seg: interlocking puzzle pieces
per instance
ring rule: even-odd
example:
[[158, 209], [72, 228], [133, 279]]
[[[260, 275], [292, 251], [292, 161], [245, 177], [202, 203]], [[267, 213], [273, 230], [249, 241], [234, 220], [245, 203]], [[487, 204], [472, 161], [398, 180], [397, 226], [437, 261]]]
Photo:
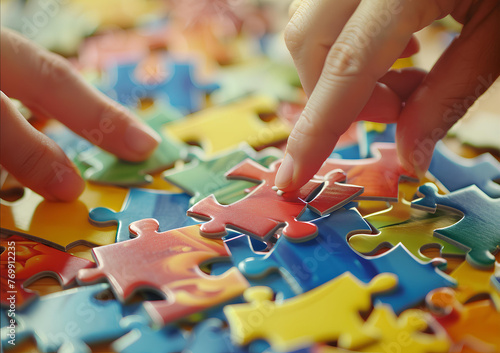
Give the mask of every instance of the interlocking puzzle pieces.
[[436, 146], [431, 163], [428, 170], [451, 192], [471, 185], [475, 185], [491, 198], [500, 198], [500, 185], [493, 180], [500, 179], [500, 162], [494, 158], [491, 154], [486, 153], [474, 158], [465, 158], [457, 155], [448, 149], [444, 143], [440, 141]]
[[391, 290], [397, 285], [397, 278], [391, 274], [380, 274], [367, 284], [361, 282], [348, 272], [325, 284], [299, 296], [279, 302], [271, 301], [273, 293], [268, 287], [253, 287], [244, 292], [244, 297], [250, 303], [229, 305], [224, 308], [224, 312], [228, 320], [231, 331], [231, 338], [237, 344], [243, 345], [260, 338], [266, 339], [271, 345], [272, 349], [280, 351], [287, 351], [310, 345], [316, 342], [322, 342], [338, 340], [339, 344], [348, 348], [355, 348], [371, 342], [376, 339], [377, 333], [363, 326], [364, 322], [358, 312], [370, 309], [371, 295]]
[[108, 208], [100, 207], [92, 209], [89, 214], [89, 219], [92, 224], [102, 227], [117, 224], [116, 243], [130, 239], [129, 225], [135, 221], [148, 218], [154, 218], [160, 223], [160, 231], [167, 231], [173, 229], [180, 228], [195, 224], [197, 223], [185, 214], [189, 206], [190, 195], [184, 194], [176, 194], [153, 190], [133, 188], [130, 190], [120, 212], [116, 212]]
[[0, 224], [5, 234], [17, 234], [21, 233], [24, 237], [35, 240], [63, 251], [78, 245], [104, 245], [113, 243], [117, 232], [113, 229], [98, 229], [87, 222], [89, 209], [99, 206], [103, 206], [119, 210], [127, 194], [126, 189], [109, 186], [96, 185], [88, 182], [82, 194], [76, 201], [62, 203], [45, 201], [43, 197], [25, 188], [23, 197], [17, 201], [9, 202], [1, 200], [0, 211]]
[[326, 176], [324, 182], [312, 180], [299, 190], [281, 195], [273, 189], [275, 176], [281, 161], [276, 161], [268, 168], [263, 167], [251, 159], [247, 159], [236, 166], [227, 173], [226, 177], [232, 179], [242, 179], [261, 183], [245, 198], [230, 205], [220, 205], [213, 196], [209, 196], [193, 206], [188, 211], [188, 215], [203, 220], [209, 220], [200, 227], [202, 235], [212, 238], [221, 237], [226, 234], [226, 227], [252, 236], [261, 240], [266, 240], [284, 226], [282, 232], [285, 237], [294, 241], [304, 241], [317, 236], [317, 227], [311, 223], [298, 221], [296, 218], [308, 207], [320, 214], [330, 213], [346, 204], [362, 192], [362, 187], [338, 183], [345, 179], [345, 175], [339, 171], [333, 171]]
[[1, 288], [1, 305], [7, 307], [13, 303], [17, 309], [21, 309], [28, 302], [34, 299], [38, 294], [27, 290], [24, 288], [41, 277], [55, 277], [59, 282], [63, 288], [70, 286], [74, 282], [78, 270], [93, 266], [93, 262], [73, 256], [69, 254], [28, 239], [14, 235], [7, 238], [0, 238], [0, 246], [5, 249], [1, 255], [0, 267], [1, 271], [0, 281], [2, 285]]
[[[266, 96], [251, 96], [226, 105], [211, 107], [190, 115], [182, 120], [165, 125], [164, 130], [170, 135], [182, 141], [198, 143], [203, 149], [206, 156], [210, 156], [219, 152], [236, 147], [242, 142], [246, 142], [255, 148], [270, 145], [276, 142], [283, 141], [287, 139], [291, 130], [290, 126], [279, 118], [270, 116], [276, 112], [278, 102]], [[262, 119], [259, 114], [265, 114]]]
[[[394, 273], [398, 279], [398, 286], [389, 293], [380, 294], [375, 297], [375, 302], [389, 304], [397, 313], [420, 303], [429, 291], [441, 287], [456, 286], [455, 281], [436, 267], [440, 265], [441, 261], [437, 259], [429, 263], [424, 263], [415, 258], [405, 247], [400, 244], [381, 255], [372, 257], [365, 257], [353, 251], [347, 244], [346, 237], [353, 232], [370, 232], [371, 228], [362, 218], [356, 209], [345, 210], [340, 209], [328, 216], [312, 221], [319, 229], [317, 237], [308, 241], [297, 243], [291, 242], [282, 236], [267, 254], [254, 253], [247, 244], [236, 238], [226, 241], [226, 245], [232, 253], [233, 260], [243, 274], [251, 279], [261, 277], [273, 272], [279, 272], [295, 292], [305, 292], [325, 283], [347, 271], [351, 273], [363, 282], [368, 282], [377, 275], [381, 273]], [[246, 252], [239, 248], [246, 247]]]
[[496, 311], [491, 301], [486, 299], [462, 305], [456, 298], [453, 290], [446, 288], [430, 292], [426, 300], [428, 306], [436, 319], [446, 331], [453, 343], [452, 350], [459, 352], [496, 352], [500, 351], [500, 312]]
[[[376, 305], [364, 325], [364, 327], [379, 333], [379, 337], [376, 342], [358, 349], [359, 352], [394, 352], [417, 353], [439, 352], [443, 353], [448, 352], [450, 346], [450, 342], [445, 331], [437, 324], [430, 314], [418, 309], [410, 309], [403, 312], [399, 317], [395, 315], [391, 308], [385, 305]], [[428, 328], [431, 328], [432, 334], [422, 332]]]
[[223, 327], [223, 321], [213, 318], [204, 321], [195, 326], [191, 333], [184, 350], [181, 352], [188, 353], [219, 353], [223, 352], [230, 353], [248, 353], [248, 350], [242, 347], [236, 346], [231, 342], [229, 329]]
[[213, 240], [204, 238], [199, 235], [199, 226], [196, 225], [161, 233], [157, 232], [159, 225], [153, 218], [131, 223], [130, 231], [138, 236], [133, 239], [93, 249], [93, 255], [98, 265], [98, 268], [81, 270], [78, 275], [78, 280], [82, 282], [93, 282], [107, 277], [119, 300], [123, 302], [139, 289], [151, 289], [164, 295], [167, 300], [145, 301], [144, 306], [155, 322], [163, 325], [227, 301], [241, 294], [248, 286], [248, 282], [235, 268], [219, 276], [210, 276], [201, 271], [199, 265], [206, 261], [229, 256], [221, 240]]
[[[110, 286], [106, 284], [98, 284], [93, 286], [75, 288], [51, 294], [38, 298], [25, 308], [16, 312], [15, 319], [17, 323], [14, 336], [15, 344], [20, 343], [30, 337], [35, 337], [38, 349], [43, 352], [51, 352], [56, 351], [64, 344], [72, 343], [76, 347], [81, 347], [83, 343], [96, 343], [111, 340], [119, 337], [129, 331], [120, 325], [120, 321], [132, 308], [123, 307], [118, 301], [109, 298], [105, 292]], [[2, 347], [13, 348], [8, 342], [13, 339], [9, 327], [2, 327], [1, 332]], [[98, 295], [104, 292], [101, 300]]]
[[[130, 162], [121, 160], [110, 153], [95, 147], [79, 155], [78, 160], [89, 167], [82, 173], [85, 179], [100, 183], [122, 186], [135, 186], [153, 182], [150, 174], [155, 172], [162, 171], [174, 165], [177, 160], [188, 160], [189, 150], [188, 146], [174, 139], [164, 133], [161, 137], [161, 141], [151, 156], [146, 160], [142, 162]], [[145, 122], [156, 131], [160, 131], [162, 126], [166, 123], [176, 119], [171, 117], [167, 114], [158, 114], [145, 121]], [[175, 117], [178, 113], [173, 112]]]
[[418, 180], [416, 176], [404, 169], [399, 162], [395, 144], [391, 143], [373, 143], [371, 147], [372, 158], [352, 160], [332, 159], [327, 159], [316, 175], [317, 178], [321, 178], [333, 170], [338, 169], [342, 169], [347, 175], [347, 183], [363, 186], [365, 191], [356, 199], [397, 201], [398, 197], [398, 187], [400, 180], [405, 179], [414, 181]]
[[184, 333], [177, 327], [170, 325], [155, 329], [142, 322], [138, 322], [133, 316], [122, 318], [121, 325], [132, 330], [112, 343], [112, 347], [115, 352], [124, 353], [136, 353], [140, 352], [155, 353], [174, 353], [183, 351], [187, 341]]
[[441, 207], [453, 209], [461, 212], [464, 216], [462, 219], [453, 225], [442, 229], [435, 230], [436, 236], [441, 237], [459, 247], [464, 248], [467, 252], [467, 261], [475, 266], [486, 268], [491, 268], [495, 262], [495, 258], [492, 254], [496, 252], [500, 246], [500, 199], [492, 199], [485, 194], [475, 185], [458, 190], [446, 195], [440, 195], [435, 185], [427, 182], [418, 189], [423, 198], [412, 202], [412, 206], [426, 210], [434, 213], [437, 207]]
[[[213, 194], [217, 201], [222, 204], [228, 204], [236, 202], [247, 195], [246, 189], [255, 186], [252, 182], [229, 180], [225, 178], [225, 173], [239, 163], [248, 158], [253, 160], [264, 166], [268, 166], [277, 159], [281, 158], [282, 154], [279, 150], [272, 148], [267, 148], [260, 152], [255, 152], [248, 144], [243, 143], [237, 149], [222, 153], [210, 158], [206, 158], [199, 154], [195, 154], [193, 160], [181, 167], [177, 167], [167, 171], [162, 175], [168, 182], [177, 186], [189, 194], [193, 196], [190, 201], [190, 205], [193, 205], [209, 195]], [[203, 178], [199, 177], [203, 174]]]
[[138, 62], [115, 64], [107, 69], [108, 77], [108, 81], [106, 87], [102, 87], [103, 92], [120, 103], [132, 107], [136, 106], [141, 98], [150, 98], [167, 102], [172, 106], [186, 114], [200, 110], [204, 104], [205, 95], [217, 89], [219, 86], [213, 83], [201, 83], [195, 78], [196, 63], [191, 60], [181, 60], [165, 56], [160, 59], [160, 70], [162, 75], [157, 75], [166, 77], [157, 78], [152, 82], [141, 82], [137, 77]]

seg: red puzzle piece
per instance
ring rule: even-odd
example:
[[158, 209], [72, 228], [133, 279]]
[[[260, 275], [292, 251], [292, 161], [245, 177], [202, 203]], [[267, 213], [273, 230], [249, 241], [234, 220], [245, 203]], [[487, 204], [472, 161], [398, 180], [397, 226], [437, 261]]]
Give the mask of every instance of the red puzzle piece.
[[261, 182], [246, 198], [229, 205], [220, 205], [213, 196], [206, 197], [188, 210], [188, 215], [200, 219], [209, 221], [201, 226], [200, 230], [203, 237], [216, 238], [225, 236], [227, 227], [255, 237], [261, 240], [266, 240], [284, 225], [283, 234], [291, 241], [305, 241], [316, 236], [318, 228], [313, 224], [296, 220], [307, 207], [320, 214], [327, 214], [343, 206], [363, 191], [362, 187], [337, 183], [345, 180], [345, 175], [339, 170], [334, 170], [325, 176], [325, 181], [312, 180], [299, 190], [280, 195], [273, 189], [276, 173], [281, 161], [274, 162], [268, 169], [248, 158], [225, 174], [228, 179], [241, 179], [256, 182]]
[[155, 322], [162, 325], [222, 303], [242, 294], [249, 284], [237, 269], [233, 268], [219, 276], [210, 276], [201, 271], [199, 264], [218, 257], [230, 256], [221, 240], [206, 239], [199, 235], [199, 224], [161, 233], [157, 232], [159, 225], [155, 219], [145, 219], [131, 224], [130, 231], [138, 237], [133, 239], [93, 249], [93, 255], [99, 267], [80, 271], [77, 278], [82, 282], [94, 282], [106, 276], [118, 298], [123, 302], [139, 289], [151, 288], [164, 294], [167, 300], [145, 302], [144, 306]]
[[28, 302], [36, 297], [36, 293], [24, 289], [24, 287], [42, 277], [54, 277], [59, 280], [61, 286], [65, 288], [71, 285], [74, 281], [79, 270], [85, 268], [94, 266], [93, 262], [67, 253], [19, 236], [14, 235], [0, 240], [0, 245], [5, 249], [1, 255], [0, 267], [1, 271], [0, 282], [1, 280], [1, 306], [8, 306], [10, 303], [9, 298], [15, 291], [15, 304], [18, 309]]
[[398, 184], [401, 179], [407, 179], [413, 181], [418, 181], [417, 176], [405, 170], [401, 165], [398, 159], [395, 143], [374, 143], [371, 147], [371, 152], [374, 157], [365, 159], [354, 160], [328, 159], [319, 170], [315, 177], [320, 179], [333, 170], [340, 169], [347, 173], [347, 182], [352, 184], [359, 185], [364, 187], [364, 192], [356, 199], [365, 200], [384, 200], [397, 202], [398, 198]]

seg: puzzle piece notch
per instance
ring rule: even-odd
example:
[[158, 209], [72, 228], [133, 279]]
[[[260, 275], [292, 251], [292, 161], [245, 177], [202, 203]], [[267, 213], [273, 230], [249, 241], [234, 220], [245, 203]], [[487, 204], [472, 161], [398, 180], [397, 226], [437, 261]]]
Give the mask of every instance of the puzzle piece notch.
[[[142, 289], [151, 289], [163, 294], [166, 300], [144, 302], [144, 307], [156, 323], [163, 325], [229, 300], [239, 295], [248, 287], [248, 283], [235, 268], [219, 276], [210, 276], [201, 271], [199, 265], [207, 261], [229, 256], [221, 240], [213, 240], [204, 238], [199, 235], [199, 226], [195, 225], [161, 233], [157, 232], [159, 225], [155, 219], [147, 219], [131, 223], [130, 230], [137, 238], [93, 249], [93, 255], [98, 266], [97, 268], [81, 270], [78, 275], [78, 281], [86, 283], [107, 278], [120, 301], [125, 301], [136, 291]], [[150, 274], [145, 278], [144, 273]]]
[[[391, 274], [381, 274], [367, 284], [361, 282], [348, 272], [325, 284], [299, 296], [277, 303], [271, 301], [273, 293], [268, 287], [251, 287], [244, 294], [248, 304], [229, 305], [224, 308], [224, 312], [229, 322], [232, 340], [237, 344], [244, 345], [256, 339], [263, 338], [269, 341], [273, 349], [280, 351], [287, 351], [310, 345], [316, 342], [332, 341], [337, 340], [344, 347], [355, 348], [371, 342], [377, 338], [377, 333], [362, 327], [364, 322], [359, 315], [359, 311], [368, 310], [371, 303], [371, 295], [390, 290], [397, 284], [397, 278]], [[257, 322], [251, 319], [257, 316], [261, 319]]]
[[[500, 245], [500, 232], [498, 231], [500, 218], [500, 199], [492, 199], [485, 194], [475, 185], [458, 190], [446, 195], [440, 195], [436, 186], [431, 183], [427, 183], [419, 187], [418, 191], [423, 197], [412, 202], [412, 207], [420, 208], [429, 212], [434, 212], [439, 207], [447, 208], [461, 212], [464, 216], [462, 219], [453, 225], [445, 228], [435, 230], [435, 235], [451, 243], [468, 251], [466, 257], [469, 263], [480, 268], [490, 268], [494, 266], [495, 258], [493, 255], [498, 249]], [[476, 234], [472, 238], [470, 234]]]
[[247, 197], [231, 205], [220, 205], [213, 196], [207, 197], [188, 210], [188, 215], [195, 218], [209, 221], [201, 226], [200, 231], [203, 236], [214, 238], [223, 237], [226, 233], [226, 227], [249, 235], [261, 240], [267, 240], [279, 229], [284, 226], [282, 232], [284, 236], [293, 241], [305, 241], [315, 237], [317, 233], [317, 227], [311, 223], [298, 221], [297, 219], [307, 206], [320, 214], [330, 212], [343, 206], [362, 192], [362, 187], [337, 183], [345, 178], [341, 171], [333, 171], [326, 177], [326, 181], [311, 180], [299, 190], [281, 195], [273, 189], [275, 176], [281, 161], [276, 161], [267, 169], [252, 160], [247, 159], [236, 166], [226, 174], [226, 178], [262, 182]]
[[116, 243], [130, 239], [129, 225], [135, 221], [148, 218], [154, 218], [160, 223], [160, 232], [196, 224], [191, 218], [186, 216], [186, 212], [189, 207], [189, 203], [190, 197], [185, 194], [175, 194], [161, 191], [132, 188], [129, 192], [120, 212], [116, 212], [108, 208], [99, 207], [91, 210], [89, 214], [89, 221], [93, 224], [99, 227], [103, 227], [117, 224]]
[[[29, 302], [37, 297], [37, 293], [24, 289], [30, 284], [43, 277], [52, 277], [57, 279], [62, 287], [66, 288], [72, 285], [75, 281], [77, 273], [80, 269], [91, 267], [94, 265], [92, 261], [77, 257], [34, 241], [26, 239], [20, 236], [14, 235], [7, 238], [1, 238], [0, 243], [1, 247], [5, 248], [1, 256], [1, 306], [8, 306], [12, 302], [8, 299], [14, 296], [17, 309], [21, 309]], [[15, 262], [11, 261], [15, 258]]]
[[395, 144], [391, 143], [373, 143], [371, 147], [372, 158], [352, 160], [334, 159], [327, 159], [316, 175], [315, 177], [321, 179], [331, 171], [337, 169], [341, 169], [347, 174], [347, 183], [364, 186], [364, 193], [356, 198], [360, 200], [376, 200], [397, 201], [398, 197], [398, 185], [401, 180], [419, 181], [417, 176], [405, 170], [401, 165], [398, 158]]

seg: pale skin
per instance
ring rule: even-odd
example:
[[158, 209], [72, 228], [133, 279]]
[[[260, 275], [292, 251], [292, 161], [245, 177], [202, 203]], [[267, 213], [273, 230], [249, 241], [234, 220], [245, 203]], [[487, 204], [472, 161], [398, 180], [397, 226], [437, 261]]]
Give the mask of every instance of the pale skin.
[[0, 44], [1, 53], [0, 80], [1, 89], [0, 150], [0, 164], [20, 182], [51, 201], [70, 201], [76, 199], [82, 192], [85, 186], [83, 179], [72, 163], [56, 143], [30, 125], [17, 109], [10, 98], [18, 99], [36, 114], [59, 120], [76, 133], [88, 139], [93, 143], [125, 160], [132, 161], [140, 161], [146, 159], [153, 151], [160, 141], [159, 135], [141, 122], [130, 112], [86, 83], [68, 61], [37, 46], [13, 31], [2, 29]]
[[[405, 168], [420, 175], [426, 171], [429, 165], [434, 145], [466, 111], [470, 104], [482, 94], [500, 74], [500, 2], [495, 0], [302, 0], [293, 2], [290, 10], [292, 17], [285, 31], [286, 44], [293, 58], [305, 91], [309, 98], [307, 104], [289, 138], [285, 157], [276, 178], [276, 187], [285, 192], [299, 188], [311, 178], [330, 154], [341, 134], [357, 119], [386, 123], [397, 123], [396, 139], [399, 158]], [[418, 44], [412, 34], [449, 14], [464, 25], [461, 34], [446, 50], [430, 72], [407, 68], [398, 72], [388, 71], [397, 58], [409, 56], [418, 51]]]

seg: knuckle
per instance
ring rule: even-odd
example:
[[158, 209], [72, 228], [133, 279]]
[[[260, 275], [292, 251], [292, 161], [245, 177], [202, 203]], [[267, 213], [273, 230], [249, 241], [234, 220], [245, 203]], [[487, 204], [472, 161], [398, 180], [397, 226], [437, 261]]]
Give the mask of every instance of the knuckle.
[[314, 139], [317, 135], [317, 125], [314, 120], [312, 116], [311, 112], [305, 109], [302, 114], [299, 120], [292, 131], [290, 135], [289, 140], [294, 141], [295, 144], [299, 146], [305, 140], [309, 140]]
[[69, 62], [60, 56], [52, 53], [45, 53], [40, 56], [39, 63], [39, 71], [41, 82], [47, 85], [51, 88], [57, 88], [62, 86], [70, 80], [75, 79], [75, 73], [73, 68]]
[[25, 180], [29, 180], [33, 183], [40, 185], [45, 185], [51, 181], [52, 176], [48, 167], [50, 164], [47, 157], [51, 155], [50, 147], [45, 143], [41, 142], [33, 147], [21, 152], [18, 164], [17, 174], [21, 176]]
[[287, 48], [293, 57], [299, 51], [303, 44], [304, 40], [304, 34], [302, 29], [297, 25], [297, 21], [294, 16], [289, 22], [285, 28], [284, 33], [284, 38]]
[[326, 58], [323, 73], [324, 79], [334, 79], [338, 77], [351, 77], [356, 76], [362, 73], [362, 62], [357, 52], [356, 48], [351, 41], [337, 41], [331, 48]]

